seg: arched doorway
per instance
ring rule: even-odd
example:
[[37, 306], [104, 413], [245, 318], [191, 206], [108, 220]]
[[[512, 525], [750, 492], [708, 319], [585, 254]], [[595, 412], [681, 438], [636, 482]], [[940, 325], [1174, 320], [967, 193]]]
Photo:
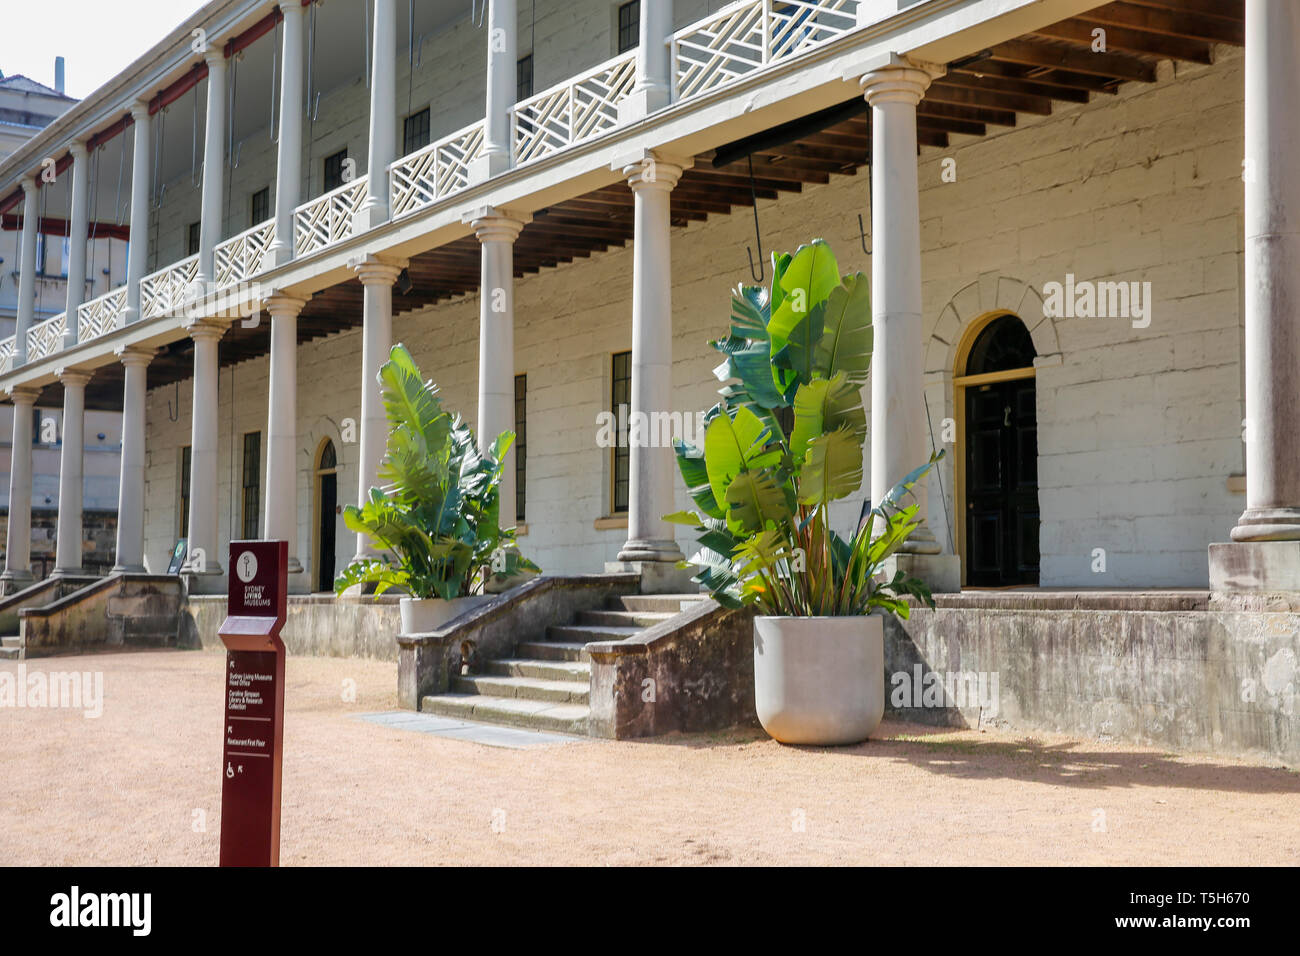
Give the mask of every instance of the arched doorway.
[[1038, 585], [1040, 508], [1038, 500], [1036, 398], [1034, 360], [1036, 352], [1028, 330], [1015, 314], [1004, 312], [987, 315], [968, 329], [959, 348], [954, 380], [954, 406], [962, 416], [958, 431], [961, 446], [956, 457], [961, 474], [957, 482], [964, 583], [975, 588]]
[[336, 547], [337, 495], [337, 456], [333, 441], [325, 439], [318, 450], [315, 472], [316, 501], [315, 522], [316, 533], [313, 566], [316, 592], [332, 592], [335, 576]]

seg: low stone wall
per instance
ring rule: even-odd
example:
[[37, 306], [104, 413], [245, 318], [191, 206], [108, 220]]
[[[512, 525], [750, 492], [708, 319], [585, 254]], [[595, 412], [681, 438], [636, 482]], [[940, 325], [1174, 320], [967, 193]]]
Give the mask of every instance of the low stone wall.
[[25, 608], [18, 612], [24, 653], [27, 657], [125, 647], [177, 647], [184, 591], [180, 578], [174, 576], [142, 574], [114, 574], [44, 606]]
[[1300, 765], [1300, 614], [1213, 610], [1206, 592], [974, 592], [936, 596], [936, 609], [915, 608], [907, 621], [886, 619], [886, 694], [888, 711], [905, 719], [944, 726], [992, 724], [1013, 729], [1045, 730], [1188, 750], [1268, 757]]
[[11, 635], [20, 633], [20, 611], [27, 608], [45, 606], [97, 581], [95, 576], [74, 576], [63, 575], [44, 579], [10, 595], [0, 599], [0, 635]]
[[673, 732], [701, 732], [757, 722], [754, 703], [752, 612], [727, 610], [707, 600], [671, 621], [666, 621], [624, 641], [592, 643], [587, 648], [591, 658], [591, 710], [589, 730], [593, 735], [621, 739], [652, 736]]
[[[400, 630], [399, 597], [386, 595], [376, 599], [372, 596], [340, 597], [325, 595], [304, 595], [289, 597], [287, 620], [281, 635], [289, 654], [309, 656], [358, 657], [389, 661], [398, 660], [397, 634]], [[218, 595], [190, 595], [182, 618], [180, 647], [225, 650], [217, 632], [227, 613], [227, 597]]]
[[422, 697], [447, 691], [454, 667], [459, 663], [461, 642], [473, 639], [481, 659], [510, 657], [519, 642], [545, 641], [548, 626], [571, 622], [580, 611], [602, 608], [610, 597], [637, 593], [640, 579], [638, 574], [595, 574], [591, 575], [536, 577], [458, 618], [433, 633], [398, 635], [399, 657], [399, 706], [417, 711]]

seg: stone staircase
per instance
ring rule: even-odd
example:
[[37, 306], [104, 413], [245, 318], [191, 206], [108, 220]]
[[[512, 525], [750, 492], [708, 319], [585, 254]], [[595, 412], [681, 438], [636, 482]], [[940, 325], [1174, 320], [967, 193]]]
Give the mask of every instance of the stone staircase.
[[20, 660], [24, 657], [21, 637], [17, 635], [6, 636], [0, 637], [0, 660]]
[[450, 693], [423, 697], [421, 712], [552, 732], [585, 734], [589, 715], [590, 665], [585, 646], [590, 642], [623, 640], [671, 618], [707, 596], [700, 594], [668, 595], [630, 595], [611, 597], [604, 609], [580, 612], [572, 623], [548, 626], [546, 641], [518, 643], [513, 657], [479, 662], [479, 673], [452, 677]]

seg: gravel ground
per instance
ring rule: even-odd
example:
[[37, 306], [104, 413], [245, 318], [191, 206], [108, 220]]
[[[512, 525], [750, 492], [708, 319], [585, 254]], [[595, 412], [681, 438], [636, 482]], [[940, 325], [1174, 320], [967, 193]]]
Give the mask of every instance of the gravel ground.
[[[284, 864], [1091, 864], [1300, 864], [1300, 773], [1216, 756], [1190, 756], [1050, 734], [950, 731], [886, 722], [878, 739], [850, 749], [786, 748], [751, 730], [633, 742], [585, 741], [513, 751], [370, 724], [355, 715], [395, 708], [395, 665], [371, 661], [293, 657], [288, 660], [281, 859]], [[0, 709], [0, 861], [10, 864], [214, 864], [218, 856], [223, 654], [166, 650], [27, 661], [28, 670], [103, 671], [104, 705], [99, 719], [59, 709]]]

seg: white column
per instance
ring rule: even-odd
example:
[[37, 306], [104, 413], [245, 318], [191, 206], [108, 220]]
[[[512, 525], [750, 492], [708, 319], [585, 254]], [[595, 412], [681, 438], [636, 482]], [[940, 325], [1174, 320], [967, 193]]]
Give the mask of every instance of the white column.
[[22, 179], [24, 198], [19, 270], [18, 301], [16, 319], [14, 368], [26, 362], [26, 335], [34, 322], [36, 301], [37, 239], [39, 224], [37, 184], [34, 177], [29, 176]]
[[[673, 406], [670, 217], [670, 194], [690, 160], [681, 158], [668, 162], [650, 153], [622, 169], [634, 194], [634, 242], [631, 375], [631, 403], [629, 421], [645, 420], [642, 416], [670, 412]], [[630, 463], [628, 538], [617, 558], [621, 562], [678, 562], [684, 557], [674, 539], [674, 526], [662, 518], [673, 510], [674, 453], [671, 447], [650, 447], [648, 437], [635, 428], [629, 433]]]
[[74, 141], [69, 148], [73, 158], [72, 175], [72, 205], [69, 239], [69, 258], [66, 303], [65, 307], [67, 319], [65, 333], [65, 344], [76, 344], [78, 333], [77, 310], [85, 298], [88, 231], [89, 155], [86, 143]]
[[296, 369], [297, 318], [305, 303], [303, 299], [277, 293], [267, 298], [263, 304], [271, 319], [270, 374], [268, 405], [266, 484], [264, 538], [288, 541], [289, 570], [292, 575], [304, 570], [297, 552], [297, 383]]
[[630, 95], [619, 103], [620, 122], [635, 121], [668, 105], [671, 99], [670, 53], [668, 43], [672, 33], [673, 15], [673, 0], [645, 0], [639, 6], [639, 45], [637, 51], [637, 82]]
[[[377, 376], [381, 367], [388, 359], [392, 344], [392, 286], [405, 263], [381, 260], [371, 255], [352, 264], [364, 288], [363, 319], [361, 415], [359, 445], [358, 504], [368, 499], [370, 488], [379, 484], [378, 473], [386, 448], [388, 425]], [[370, 541], [363, 535], [358, 534], [356, 558], [374, 557], [378, 554]]]
[[[223, 590], [215, 580], [222, 575], [219, 551], [217, 478], [218, 474], [218, 381], [219, 377], [218, 344], [227, 329], [224, 323], [198, 321], [189, 326], [188, 332], [194, 343], [190, 483], [187, 566], [194, 568], [197, 575], [212, 576], [209, 581], [194, 581], [199, 592]], [[203, 558], [198, 560], [200, 550]]]
[[141, 281], [146, 273], [149, 233], [149, 194], [151, 186], [151, 119], [146, 102], [133, 103], [130, 110], [134, 122], [129, 242], [127, 265], [127, 286], [124, 324], [137, 321], [140, 317]]
[[471, 177], [477, 181], [507, 170], [512, 164], [511, 124], [509, 112], [514, 105], [516, 92], [517, 48], [516, 38], [517, 24], [516, 0], [489, 0], [488, 17], [485, 134], [481, 156], [471, 165]]
[[199, 256], [197, 279], [201, 284], [215, 281], [215, 248], [222, 240], [222, 222], [224, 183], [224, 147], [226, 122], [226, 59], [220, 44], [214, 44], [204, 56], [208, 69], [201, 207]]
[[64, 394], [57, 522], [55, 575], [80, 574], [83, 569], [83, 526], [84, 422], [85, 388], [91, 377], [89, 372], [61, 369], [58, 374], [64, 390]]
[[13, 417], [8, 520], [6, 532], [6, 547], [5, 568], [0, 577], [0, 592], [8, 595], [20, 590], [34, 579], [30, 569], [32, 479], [33, 408], [41, 389], [26, 387], [12, 387], [7, 390], [13, 403]]
[[[514, 288], [513, 245], [530, 216], [514, 214], [488, 207], [477, 210], [467, 216], [481, 245], [478, 419], [476, 434], [480, 449], [486, 452], [501, 432], [514, 429]], [[499, 522], [501, 527], [511, 528], [516, 525], [515, 496], [516, 491], [515, 454], [513, 447], [506, 458], [500, 490], [501, 511]]]
[[1300, 10], [1296, 4], [1247, 0], [1246, 7], [1245, 96], [1245, 274], [1244, 291], [1246, 454], [1246, 507], [1230, 535], [1234, 541], [1292, 541], [1300, 539], [1300, 455], [1297, 451], [1297, 436], [1300, 432], [1300, 186], [1295, 167], [1300, 141]]
[[303, 96], [304, 15], [300, 0], [282, 0], [279, 6], [283, 14], [283, 44], [281, 54], [281, 95], [277, 165], [275, 216], [275, 238], [268, 248], [273, 264], [282, 264], [293, 258], [293, 210], [301, 201]]
[[[872, 284], [874, 347], [871, 377], [871, 500], [878, 503], [903, 476], [929, 459], [924, 410], [919, 198], [917, 171], [916, 107], [932, 79], [924, 69], [899, 66], [879, 70], [862, 77], [861, 85], [872, 112]], [[901, 550], [910, 553], [938, 554], [940, 548], [931, 531], [923, 524]], [[915, 488], [921, 520], [927, 516], [924, 481]]]
[[125, 377], [123, 403], [122, 438], [117, 525], [115, 572], [144, 572], [143, 523], [144, 518], [145, 416], [147, 367], [155, 353], [156, 349], [131, 346], [115, 350], [124, 367]]
[[397, 158], [396, 85], [396, 0], [375, 0], [374, 12], [369, 138], [369, 154], [366, 198], [359, 212], [361, 228], [372, 228], [388, 220], [389, 181], [388, 168]]

